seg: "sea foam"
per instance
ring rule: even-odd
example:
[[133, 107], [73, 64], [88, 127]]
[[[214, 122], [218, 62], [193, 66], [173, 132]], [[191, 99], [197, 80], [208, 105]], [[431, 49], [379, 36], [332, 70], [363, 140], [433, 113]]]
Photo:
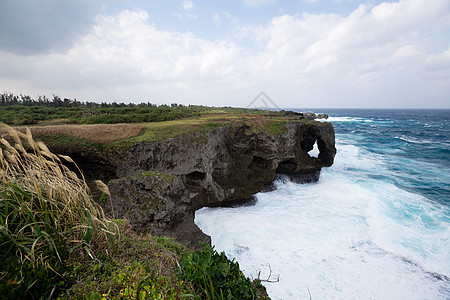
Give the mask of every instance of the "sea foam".
[[231, 208], [205, 208], [196, 212], [195, 222], [206, 234], [210, 235], [217, 250], [226, 252], [229, 257], [236, 259], [247, 276], [271, 281], [264, 283], [272, 299], [309, 299], [310, 295], [312, 299], [447, 299], [450, 294], [450, 240], [448, 207], [432, 202], [419, 195], [410, 193], [376, 175], [388, 172], [383, 158], [369, 153], [363, 148], [348, 144], [345, 138], [337, 142], [338, 153], [334, 165], [330, 168], [323, 169], [318, 183], [301, 185], [290, 182], [285, 179], [276, 181], [277, 191], [256, 194], [257, 201], [254, 206]]

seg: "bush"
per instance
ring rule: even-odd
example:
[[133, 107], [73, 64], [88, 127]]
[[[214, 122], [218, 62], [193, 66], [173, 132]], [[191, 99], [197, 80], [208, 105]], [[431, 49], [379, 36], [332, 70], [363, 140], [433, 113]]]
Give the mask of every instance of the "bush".
[[183, 281], [175, 275], [181, 255], [189, 250], [172, 240], [149, 235], [138, 235], [127, 229], [122, 229], [130, 226], [127, 221], [122, 220], [124, 225], [120, 225], [122, 237], [113, 257], [98, 256], [99, 262], [85, 263], [74, 262], [72, 275], [75, 279], [76, 283], [61, 295], [61, 299], [138, 299], [142, 300], [167, 299], [191, 299], [200, 300], [193, 290], [189, 282]]
[[226, 256], [224, 252], [219, 253], [213, 248], [203, 244], [204, 249], [201, 251], [197, 251], [184, 254], [180, 264], [180, 272], [179, 276], [183, 279], [191, 282], [196, 290], [203, 298], [210, 299], [257, 299], [256, 291], [250, 279], [246, 278], [239, 268], [239, 264], [233, 260], [229, 260]]

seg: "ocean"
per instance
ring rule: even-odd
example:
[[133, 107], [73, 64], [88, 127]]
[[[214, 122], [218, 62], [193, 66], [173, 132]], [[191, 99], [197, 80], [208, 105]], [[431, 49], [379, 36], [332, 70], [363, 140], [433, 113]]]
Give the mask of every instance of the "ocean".
[[[204, 208], [196, 212], [195, 223], [210, 237], [217, 251], [225, 251], [228, 257], [238, 261], [243, 272], [252, 279], [260, 277], [272, 300], [283, 299], [450, 299], [450, 110], [391, 110], [297, 109], [304, 112], [328, 113], [335, 130], [337, 154], [332, 167], [322, 169], [319, 182], [309, 184], [296, 184], [281, 176], [276, 181], [277, 190], [256, 195], [257, 200], [254, 205], [229, 208]], [[315, 148], [309, 155], [318, 155]]]

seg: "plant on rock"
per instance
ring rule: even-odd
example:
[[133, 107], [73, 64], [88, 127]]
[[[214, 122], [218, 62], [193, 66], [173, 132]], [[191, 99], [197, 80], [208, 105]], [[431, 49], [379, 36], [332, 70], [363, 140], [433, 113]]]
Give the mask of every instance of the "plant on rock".
[[218, 253], [214, 248], [203, 244], [204, 250], [186, 253], [183, 257], [180, 264], [181, 268], [179, 276], [183, 279], [191, 282], [196, 290], [203, 298], [210, 299], [257, 299], [256, 291], [250, 279], [246, 278], [239, 268], [239, 264], [233, 260], [229, 260], [226, 256], [224, 252]]

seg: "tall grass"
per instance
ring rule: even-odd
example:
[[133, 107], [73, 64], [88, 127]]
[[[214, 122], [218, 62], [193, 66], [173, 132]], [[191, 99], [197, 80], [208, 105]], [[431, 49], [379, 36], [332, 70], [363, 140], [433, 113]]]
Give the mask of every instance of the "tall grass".
[[96, 253], [111, 254], [119, 236], [117, 226], [105, 217], [100, 207], [93, 202], [84, 178], [80, 178], [63, 163], [75, 163], [68, 157], [54, 154], [41, 142], [35, 142], [29, 129], [24, 134], [4, 124], [0, 125], [1, 132], [6, 133], [0, 140], [1, 145], [0, 150], [0, 294], [19, 297], [28, 294], [38, 294], [53, 293], [58, 282], [63, 274], [65, 264], [70, 257], [78, 257], [82, 255], [95, 259]]

